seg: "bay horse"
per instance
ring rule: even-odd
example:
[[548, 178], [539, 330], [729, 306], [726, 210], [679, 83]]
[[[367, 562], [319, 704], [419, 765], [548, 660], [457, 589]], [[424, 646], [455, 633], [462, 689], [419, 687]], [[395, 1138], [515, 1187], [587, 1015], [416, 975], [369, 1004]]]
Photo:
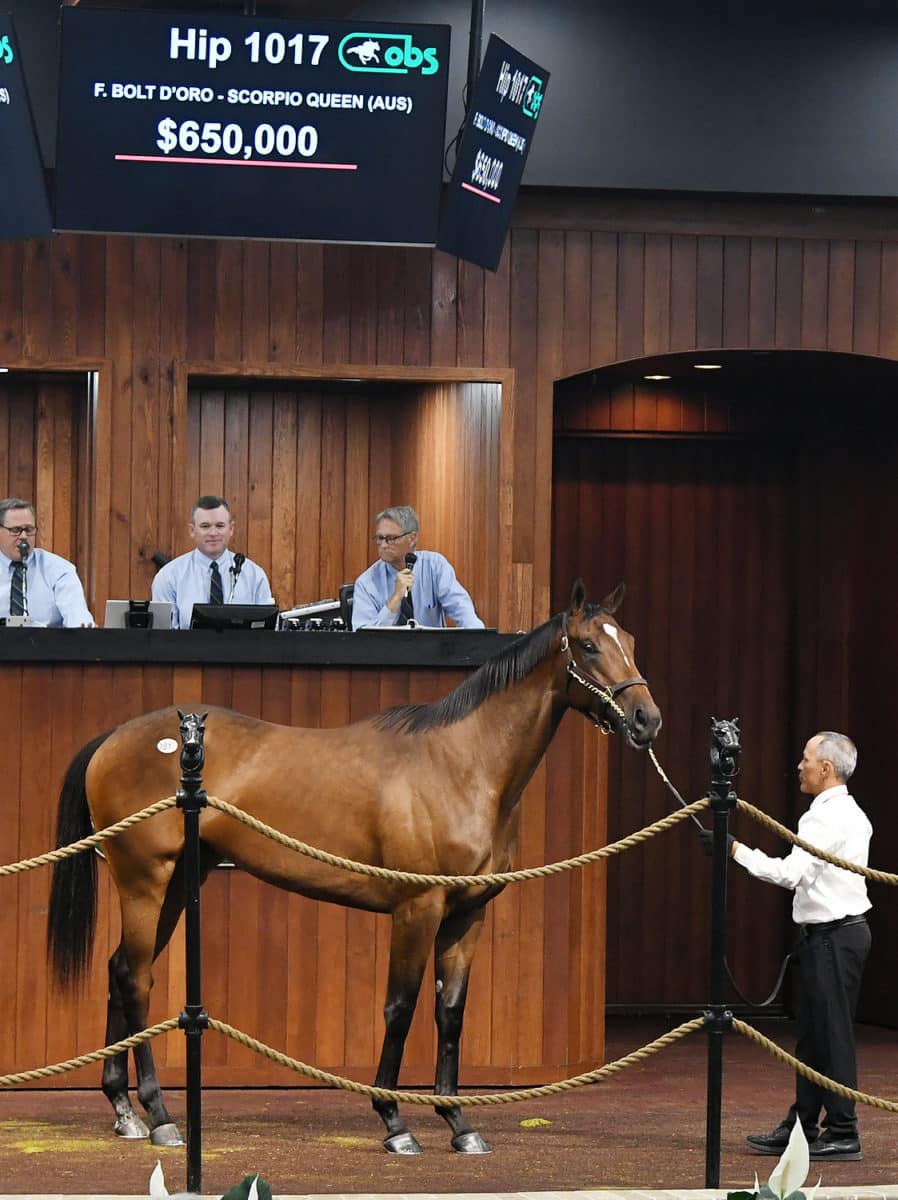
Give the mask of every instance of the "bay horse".
[[[634, 661], [634, 638], [613, 619], [624, 592], [623, 583], [599, 604], [587, 603], [583, 581], [576, 581], [569, 608], [499, 652], [439, 702], [399, 706], [342, 728], [304, 729], [276, 725], [220, 708], [208, 710], [204, 786], [207, 791], [297, 839], [350, 859], [407, 871], [435, 874], [477, 874], [510, 870], [516, 852], [520, 797], [569, 707], [641, 749], [652, 744], [662, 717]], [[264, 881], [310, 897], [392, 916], [384, 1037], [375, 1084], [392, 1090], [397, 1084], [403, 1052], [430, 949], [435, 947], [437, 1052], [434, 1094], [457, 1095], [459, 1047], [470, 967], [488, 903], [502, 886], [437, 887], [352, 874], [283, 848], [215, 809], [205, 808], [200, 817], [202, 879], [225, 858]], [[167, 944], [183, 909], [183, 816], [173, 807], [103, 844], [120, 899], [122, 938], [109, 962], [106, 1042], [111, 1044], [147, 1027], [152, 964]], [[180, 764], [174, 750], [179, 712], [173, 706], [138, 717], [90, 741], [73, 759], [61, 788], [56, 844], [66, 845], [176, 792]], [[78, 983], [89, 967], [96, 912], [96, 855], [84, 853], [55, 864], [48, 917], [48, 950], [56, 979], [62, 986]], [[149, 1125], [132, 1110], [126, 1051], [104, 1062], [102, 1087], [115, 1112], [115, 1133], [164, 1145], [181, 1144], [180, 1134], [166, 1110], [148, 1041], [134, 1050], [138, 1091]], [[421, 1153], [394, 1101], [372, 1100], [387, 1129], [384, 1145], [391, 1153]], [[470, 1126], [460, 1106], [437, 1109], [450, 1126], [454, 1150], [486, 1154], [491, 1148]]]

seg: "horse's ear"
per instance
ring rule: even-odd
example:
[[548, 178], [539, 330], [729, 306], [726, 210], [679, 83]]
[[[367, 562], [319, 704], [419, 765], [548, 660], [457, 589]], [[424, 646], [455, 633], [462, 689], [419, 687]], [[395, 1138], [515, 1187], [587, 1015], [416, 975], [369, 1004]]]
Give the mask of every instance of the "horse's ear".
[[626, 590], [626, 585], [622, 580], [613, 591], [601, 601], [601, 608], [610, 614], [614, 613], [623, 601]]
[[582, 610], [586, 599], [586, 590], [582, 578], [578, 578], [573, 585], [569, 610], [571, 614]]

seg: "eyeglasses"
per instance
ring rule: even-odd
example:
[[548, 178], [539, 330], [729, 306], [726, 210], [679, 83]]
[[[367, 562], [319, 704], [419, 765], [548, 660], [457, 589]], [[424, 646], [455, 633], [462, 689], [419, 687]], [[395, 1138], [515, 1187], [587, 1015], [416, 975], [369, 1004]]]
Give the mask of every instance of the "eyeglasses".
[[392, 545], [406, 537], [413, 531], [407, 531], [399, 535], [375, 534], [372, 539], [374, 543], [379, 544]]
[[32, 536], [36, 533], [37, 529], [36, 525], [14, 526], [10, 526], [0, 525], [0, 527], [14, 536]]

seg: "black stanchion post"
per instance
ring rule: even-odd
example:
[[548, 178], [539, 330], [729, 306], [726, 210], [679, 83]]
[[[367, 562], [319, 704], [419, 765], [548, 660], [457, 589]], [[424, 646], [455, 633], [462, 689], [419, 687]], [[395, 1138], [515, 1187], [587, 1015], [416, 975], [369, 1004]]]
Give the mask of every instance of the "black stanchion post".
[[735, 808], [737, 797], [731, 783], [739, 771], [738, 761], [740, 750], [738, 719], [713, 721], [711, 728], [711, 778], [710, 801], [714, 824], [712, 879], [709, 1010], [704, 1014], [709, 1037], [706, 1130], [706, 1163], [705, 1186], [712, 1189], [719, 1186], [720, 1166], [723, 1035], [731, 1026], [732, 1016], [723, 1003], [725, 980], [726, 924], [728, 838], [728, 815]]
[[202, 1109], [201, 1036], [209, 1021], [201, 1002], [200, 891], [200, 857], [199, 814], [208, 802], [202, 783], [204, 722], [207, 714], [179, 713], [182, 744], [181, 759], [181, 787], [177, 794], [177, 801], [184, 814], [185, 927], [186, 939], [186, 1005], [179, 1018], [179, 1026], [184, 1029], [186, 1038], [186, 1087], [187, 1191], [199, 1194], [202, 1189]]

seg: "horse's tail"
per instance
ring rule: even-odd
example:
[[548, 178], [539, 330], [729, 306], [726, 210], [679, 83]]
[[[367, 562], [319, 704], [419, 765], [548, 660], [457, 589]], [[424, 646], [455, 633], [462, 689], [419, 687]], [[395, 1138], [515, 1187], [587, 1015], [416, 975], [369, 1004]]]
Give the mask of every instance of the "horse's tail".
[[[96, 920], [97, 865], [94, 850], [87, 850], [57, 862], [53, 869], [48, 918], [48, 955], [54, 976], [62, 988], [72, 987], [82, 979], [90, 964]], [[63, 782], [58, 805], [56, 846], [60, 848], [89, 836], [94, 832], [87, 802], [85, 780], [87, 767], [96, 750], [111, 734], [107, 731], [84, 746], [72, 760]]]

